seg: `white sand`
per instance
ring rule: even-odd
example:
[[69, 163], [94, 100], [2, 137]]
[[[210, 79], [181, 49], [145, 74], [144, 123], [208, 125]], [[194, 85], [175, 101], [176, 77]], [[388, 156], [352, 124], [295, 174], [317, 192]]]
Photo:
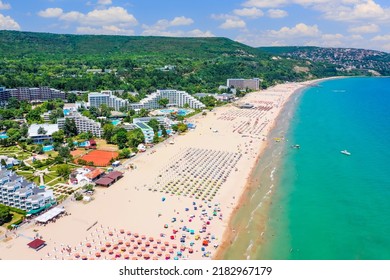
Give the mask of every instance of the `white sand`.
[[[237, 205], [253, 166], [256, 160], [270, 139], [262, 140], [267, 136], [284, 104], [294, 91], [314, 82], [281, 84], [265, 91], [251, 93], [238, 102], [249, 102], [257, 107], [262, 106], [263, 110], [255, 109], [238, 109], [231, 104], [216, 109], [205, 116], [197, 115], [189, 121], [197, 125], [196, 129], [183, 135], [174, 136], [175, 144], [170, 145], [169, 140], [139, 155], [131, 161], [137, 168], [126, 172], [123, 179], [107, 189], [99, 187], [92, 202], [85, 204], [81, 202], [66, 201], [64, 205], [69, 215], [45, 226], [27, 225], [13, 233], [8, 233], [11, 239], [0, 241], [0, 259], [75, 259], [75, 253], [96, 258], [95, 254], [108, 240], [114, 245], [121, 239], [126, 243], [136, 233], [164, 241], [169, 240], [169, 248], [174, 242], [180, 249], [180, 236], [186, 234], [185, 248], [182, 254], [185, 258], [196, 259], [203, 259], [202, 240], [208, 237], [211, 245], [205, 246], [205, 252], [209, 252], [209, 259], [215, 254], [214, 246], [220, 243], [232, 212]], [[194, 165], [194, 161], [183, 158], [180, 164], [187, 160], [185, 164], [189, 168], [187, 182], [182, 185], [178, 185], [182, 191], [186, 185], [200, 184], [199, 179], [206, 175], [200, 174], [195, 178], [190, 175], [191, 171], [200, 169], [202, 165], [206, 166], [213, 157], [207, 155], [220, 150], [222, 157], [238, 153], [242, 155], [235, 166], [221, 165], [221, 170], [213, 170], [210, 164], [202, 173], [215, 171], [218, 176], [225, 168], [230, 170], [226, 182], [220, 183], [220, 188], [211, 202], [212, 207], [198, 199], [177, 195], [168, 194], [160, 192], [169, 179], [184, 182], [186, 175], [174, 175], [178, 168], [169, 168], [184, 155], [185, 151], [190, 149], [209, 150], [201, 163]], [[37, 234], [47, 242], [47, 246], [37, 252], [26, 246]], [[166, 252], [157, 257], [156, 252], [161, 249], [161, 244], [157, 245], [154, 240], [144, 253], [137, 248], [130, 257], [134, 257], [138, 251], [142, 259], [154, 243], [157, 248], [150, 256], [164, 260]], [[213, 217], [205, 233], [198, 233], [208, 219], [208, 215]], [[112, 255], [103, 252], [101, 258], [111, 258], [125, 245], [119, 246]], [[185, 226], [196, 231], [195, 234], [186, 233], [179, 229]], [[121, 259], [139, 238], [136, 238], [121, 256]], [[203, 222], [200, 218], [203, 209], [208, 210]], [[222, 210], [213, 216], [213, 209], [219, 206]], [[131, 235], [121, 234], [120, 230], [131, 231]], [[174, 241], [170, 239], [174, 229], [179, 230], [174, 236]], [[61, 250], [68, 246], [72, 249], [71, 253]], [[174, 249], [171, 258], [177, 255], [178, 249]], [[212, 181], [205, 181], [203, 187], [210, 185]], [[193, 248], [193, 254], [188, 253], [188, 248]], [[160, 233], [166, 234], [165, 238], [160, 238]], [[166, 174], [167, 169], [171, 170], [170, 175]], [[191, 222], [189, 220], [191, 215], [195, 215]], [[200, 240], [195, 240], [196, 235], [200, 236]], [[176, 222], [171, 222], [171, 218], [176, 218]], [[142, 248], [147, 240], [142, 240]], [[194, 210], [194, 201], [198, 209]], [[87, 231], [96, 221], [96, 225]], [[163, 227], [168, 223], [168, 229]], [[189, 242], [195, 242], [192, 247]], [[91, 243], [90, 248], [85, 244]], [[111, 230], [112, 236], [108, 235]], [[166, 200], [162, 201], [163, 196]]]

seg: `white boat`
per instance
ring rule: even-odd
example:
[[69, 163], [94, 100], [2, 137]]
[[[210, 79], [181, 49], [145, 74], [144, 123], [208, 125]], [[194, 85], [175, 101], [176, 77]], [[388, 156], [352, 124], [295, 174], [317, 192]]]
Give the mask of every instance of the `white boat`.
[[352, 154], [346, 150], [342, 150], [341, 152], [342, 154], [350, 156]]

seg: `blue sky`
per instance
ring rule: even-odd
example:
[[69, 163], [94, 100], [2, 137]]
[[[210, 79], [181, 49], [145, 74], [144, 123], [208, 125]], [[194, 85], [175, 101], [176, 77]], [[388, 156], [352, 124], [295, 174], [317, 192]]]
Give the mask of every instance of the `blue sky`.
[[193, 1], [177, 0], [38, 0], [31, 1], [13, 0], [0, 0], [0, 29], [58, 33], [79, 34], [97, 34], [194, 37], [199, 36], [223, 36], [253, 46], [310, 45], [332, 47], [351, 47], [377, 49], [390, 52], [390, 0], [384, 0], [197, 0]]

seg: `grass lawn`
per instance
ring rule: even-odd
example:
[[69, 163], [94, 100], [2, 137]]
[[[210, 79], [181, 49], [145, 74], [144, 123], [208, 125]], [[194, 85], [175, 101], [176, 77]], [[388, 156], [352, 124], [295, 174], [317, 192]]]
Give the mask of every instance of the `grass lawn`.
[[22, 215], [11, 211], [11, 213], [13, 216], [11, 221], [2, 225], [3, 227], [8, 228], [6, 227], [14, 223], [22, 217], [24, 216]]
[[49, 173], [51, 174], [44, 175], [44, 179], [45, 183], [47, 183], [53, 180], [57, 177], [59, 176], [55, 173]]
[[46, 184], [49, 186], [54, 186], [58, 183], [66, 183], [66, 181], [61, 177], [59, 178], [58, 178], [51, 182], [52, 183]]

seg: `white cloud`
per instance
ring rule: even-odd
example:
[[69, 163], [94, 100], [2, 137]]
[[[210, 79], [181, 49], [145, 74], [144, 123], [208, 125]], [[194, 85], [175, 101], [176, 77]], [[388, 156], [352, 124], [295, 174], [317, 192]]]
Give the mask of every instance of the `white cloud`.
[[5, 16], [1, 14], [0, 15], [0, 30], [19, 30], [21, 29], [19, 24], [12, 18], [9, 16]]
[[85, 14], [77, 11], [64, 12], [61, 8], [49, 8], [45, 10], [38, 13], [41, 17], [48, 17], [57, 18], [63, 21], [71, 23], [77, 23], [81, 25], [81, 27], [86, 27], [90, 26], [94, 27], [115, 26], [119, 26], [123, 27], [134, 26], [138, 24], [137, 20], [133, 15], [128, 13], [124, 8], [120, 7], [108, 7], [110, 8], [96, 9]]
[[284, 10], [278, 9], [269, 9], [267, 12], [268, 16], [271, 18], [282, 18], [288, 16], [288, 12]]
[[227, 18], [224, 23], [222, 23], [219, 27], [223, 29], [231, 29], [244, 28], [246, 27], [246, 23], [242, 19], [236, 18]]
[[377, 35], [379, 36], [375, 36], [372, 40], [373, 41], [390, 41], [390, 35]]
[[43, 10], [39, 12], [38, 11], [38, 15], [45, 18], [56, 18], [62, 15], [63, 14], [63, 10], [60, 8], [48, 8], [45, 10]]
[[128, 29], [123, 29], [119, 27], [114, 25], [109, 25], [111, 26], [102, 26], [101, 28], [87, 27], [78, 27], [76, 30], [77, 33], [82, 34], [90, 34], [109, 35], [135, 35], [134, 30]]
[[162, 30], [152, 29], [147, 29], [142, 32], [143, 37], [144, 36], [158, 36], [179, 37], [214, 37], [215, 35], [210, 31], [206, 31], [204, 32], [198, 29], [196, 29], [188, 31], [177, 30], [173, 31]]
[[0, 10], [6, 10], [11, 9], [11, 5], [8, 3], [4, 3], [0, 0]]
[[290, 28], [291, 27], [283, 27], [279, 30], [272, 30], [268, 31], [269, 35], [275, 37], [285, 38], [294, 37], [315, 37], [322, 33], [320, 31], [317, 25], [310, 26], [303, 23], [300, 23], [295, 26]]
[[112, 0], [98, 0], [98, 4], [103, 5], [111, 5], [112, 4]]
[[288, 5], [288, 1], [284, 0], [249, 0], [244, 3], [243, 2], [243, 6], [248, 7], [268, 8], [274, 8], [286, 5], [287, 3]]
[[374, 33], [379, 32], [380, 29], [378, 25], [374, 24], [368, 24], [366, 25], [358, 26], [349, 28], [348, 31], [352, 33], [360, 33], [358, 34], [367, 33]]
[[325, 18], [338, 21], [351, 21], [366, 20], [381, 21], [390, 19], [390, 8], [384, 8], [373, 0], [361, 0], [357, 1], [345, 2], [344, 0], [345, 5], [339, 5], [334, 2], [327, 4], [329, 5], [317, 6], [318, 9], [324, 12]]
[[390, 51], [390, 44], [386, 44], [382, 46], [383, 50], [388, 51]]
[[194, 22], [191, 18], [187, 18], [184, 16], [179, 16], [181, 17], [176, 17], [171, 21], [170, 21], [169, 25], [172, 26], [184, 26], [193, 24]]
[[181, 17], [175, 17], [174, 19], [170, 20], [164, 19], [158, 20], [155, 24], [150, 26], [145, 24], [141, 27], [145, 30], [146, 33], [150, 32], [154, 34], [158, 31], [163, 31], [171, 27], [183, 26], [187, 26], [193, 24], [194, 22], [191, 18], [187, 18], [183, 16], [179, 16]]
[[247, 17], [252, 18], [258, 18], [263, 16], [264, 14], [265, 13], [261, 10], [255, 7], [253, 7], [251, 8], [236, 9], [232, 12], [235, 14], [239, 16]]

